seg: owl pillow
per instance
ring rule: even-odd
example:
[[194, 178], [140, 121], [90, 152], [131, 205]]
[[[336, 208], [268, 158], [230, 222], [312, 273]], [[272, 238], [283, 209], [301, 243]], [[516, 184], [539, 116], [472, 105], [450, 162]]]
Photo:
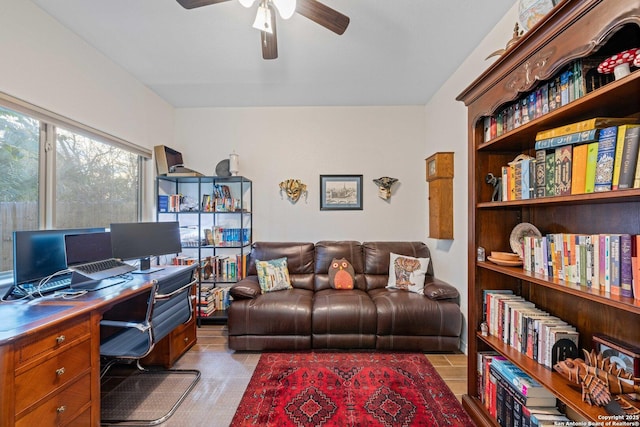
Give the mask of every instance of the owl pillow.
[[287, 264], [287, 259], [285, 257], [267, 261], [262, 261], [256, 260], [256, 268], [261, 291], [263, 293], [288, 289], [292, 289]]
[[338, 259], [333, 258], [328, 270], [329, 282], [332, 288], [337, 289], [353, 289], [355, 284], [355, 272], [351, 263], [344, 258]]
[[391, 253], [390, 255], [389, 276], [387, 288], [399, 289], [416, 293], [423, 294], [425, 277], [430, 260], [429, 258], [417, 258]]

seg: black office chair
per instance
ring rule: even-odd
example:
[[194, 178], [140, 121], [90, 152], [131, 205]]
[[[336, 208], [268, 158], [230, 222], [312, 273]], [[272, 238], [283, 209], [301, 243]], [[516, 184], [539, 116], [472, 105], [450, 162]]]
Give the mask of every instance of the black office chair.
[[[157, 382], [158, 373], [177, 374], [188, 374], [193, 377], [193, 381], [189, 383], [184, 392], [167, 414], [158, 419], [135, 419], [136, 424], [156, 425], [170, 417], [200, 378], [200, 372], [196, 370], [180, 370], [176, 369], [164, 370], [149, 370], [141, 367], [140, 360], [149, 354], [157, 343], [176, 328], [190, 320], [193, 314], [192, 294], [196, 281], [194, 277], [195, 264], [193, 268], [177, 271], [154, 281], [147, 302], [146, 312], [143, 319], [135, 321], [125, 320], [104, 319], [99, 323], [110, 334], [101, 339], [100, 352], [102, 361], [101, 374], [101, 379], [113, 365], [120, 362], [131, 363], [135, 362], [141, 373], [131, 375], [137, 382], [135, 387], [145, 388], [138, 382], [145, 381], [145, 373], [153, 373], [157, 377], [151, 381]], [[104, 419], [104, 409], [102, 424], [122, 424], [133, 420], [115, 419]], [[148, 390], [153, 391], [156, 385], [150, 385]], [[126, 398], [127, 402], [131, 403], [131, 398]], [[140, 399], [148, 398], [143, 394]]]

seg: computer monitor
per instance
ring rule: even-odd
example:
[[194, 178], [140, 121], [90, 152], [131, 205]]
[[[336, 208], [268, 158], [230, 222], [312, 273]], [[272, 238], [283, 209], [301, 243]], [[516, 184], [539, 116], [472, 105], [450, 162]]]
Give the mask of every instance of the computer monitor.
[[184, 166], [183, 158], [181, 153], [169, 147], [163, 145], [159, 145], [154, 147], [154, 154], [156, 159], [156, 163], [158, 175], [165, 175], [168, 173], [172, 172], [174, 168], [180, 166]]
[[152, 269], [150, 258], [173, 253], [176, 254], [182, 251], [180, 236], [179, 224], [176, 220], [171, 222], [149, 222], [127, 223], [114, 223], [110, 225], [112, 253], [114, 258], [119, 258], [123, 260], [140, 259], [139, 270], [133, 273], [149, 273], [162, 269], [158, 268]]
[[99, 233], [68, 234], [64, 236], [67, 266], [70, 267], [87, 263], [105, 260], [112, 258], [111, 238], [109, 232], [103, 232]]
[[14, 283], [19, 284], [37, 281], [67, 268], [64, 236], [68, 234], [74, 234], [104, 232], [105, 228], [87, 228], [81, 229], [13, 231], [13, 267]]

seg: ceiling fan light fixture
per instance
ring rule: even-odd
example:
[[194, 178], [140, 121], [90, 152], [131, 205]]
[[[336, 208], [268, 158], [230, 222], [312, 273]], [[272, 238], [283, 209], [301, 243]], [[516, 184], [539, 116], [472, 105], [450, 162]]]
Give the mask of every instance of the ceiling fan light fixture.
[[271, 0], [277, 9], [281, 17], [286, 20], [292, 17], [296, 10], [296, 0]]
[[246, 8], [250, 8], [255, 2], [255, 0], [238, 0], [240, 4]]
[[253, 28], [272, 34], [273, 32], [271, 25], [271, 12], [269, 8], [262, 4], [261, 4], [258, 9], [257, 15], [253, 24]]

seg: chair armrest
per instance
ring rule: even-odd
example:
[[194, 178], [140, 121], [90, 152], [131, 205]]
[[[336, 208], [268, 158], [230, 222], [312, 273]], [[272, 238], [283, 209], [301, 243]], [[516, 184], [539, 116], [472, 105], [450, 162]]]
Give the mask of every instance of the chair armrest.
[[108, 326], [124, 328], [135, 328], [143, 332], [147, 331], [151, 326], [147, 323], [129, 322], [123, 321], [107, 320], [103, 320], [99, 322], [101, 326]]
[[231, 286], [229, 291], [231, 296], [235, 299], [253, 299], [262, 294], [261, 289], [258, 280], [257, 276], [248, 276], [235, 284]]
[[427, 276], [425, 279], [424, 295], [434, 300], [457, 299], [459, 298], [459, 293], [457, 289], [451, 285], [447, 283], [432, 276]]

